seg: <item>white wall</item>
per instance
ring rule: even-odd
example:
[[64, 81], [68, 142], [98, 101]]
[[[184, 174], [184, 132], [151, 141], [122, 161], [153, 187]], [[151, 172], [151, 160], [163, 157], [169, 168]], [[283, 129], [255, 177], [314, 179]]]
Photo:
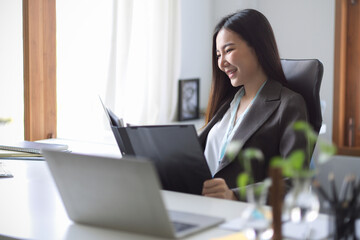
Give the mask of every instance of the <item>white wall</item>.
[[[324, 65], [324, 74], [320, 94], [321, 99], [326, 102], [326, 108], [323, 117], [327, 130], [324, 136], [331, 141], [332, 133], [333, 83], [334, 33], [335, 7], [335, 0], [270, 0], [223, 0], [201, 1], [182, 0], [182, 17], [187, 16], [192, 20], [182, 20], [183, 25], [182, 28], [183, 51], [182, 62], [182, 76], [188, 76], [192, 74], [198, 74], [210, 80], [202, 82], [202, 86], [201, 107], [206, 108], [211, 76], [211, 38], [213, 29], [217, 22], [224, 16], [240, 9], [249, 8], [253, 8], [262, 12], [269, 20], [273, 28], [280, 52], [281, 58], [293, 58], [297, 59], [306, 58], [318, 58]], [[194, 54], [191, 53], [191, 49], [198, 49], [202, 49]], [[189, 32], [194, 30], [199, 32]]]
[[259, 0], [213, 0], [214, 8], [214, 27], [218, 21], [225, 16], [234, 12], [238, 10], [249, 8], [258, 9], [259, 4]]
[[211, 41], [213, 28], [212, 24], [213, 20], [213, 16], [212, 1], [206, 0], [181, 0], [181, 41], [182, 49], [180, 77], [181, 79], [192, 78], [200, 78], [200, 108], [201, 110], [206, 108], [207, 104], [211, 81]]
[[5, 125], [0, 125], [0, 142], [16, 142], [24, 139], [24, 117], [23, 113], [24, 109], [23, 98], [23, 49], [22, 26], [22, 0], [0, 0], [0, 81], [0, 118], [11, 118], [12, 122]]

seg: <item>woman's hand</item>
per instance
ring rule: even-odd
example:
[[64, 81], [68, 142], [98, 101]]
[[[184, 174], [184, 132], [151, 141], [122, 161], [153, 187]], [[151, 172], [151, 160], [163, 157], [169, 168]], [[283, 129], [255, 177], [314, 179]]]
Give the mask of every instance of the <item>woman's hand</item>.
[[224, 179], [220, 178], [213, 178], [215, 179], [206, 180], [203, 185], [202, 195], [209, 197], [213, 197], [217, 198], [233, 200], [237, 200], [232, 190], [230, 190], [226, 183]]

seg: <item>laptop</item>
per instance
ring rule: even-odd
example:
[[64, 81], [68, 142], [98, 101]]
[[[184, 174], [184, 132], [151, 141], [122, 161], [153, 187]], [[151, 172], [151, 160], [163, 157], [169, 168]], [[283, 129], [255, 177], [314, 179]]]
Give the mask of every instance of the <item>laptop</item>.
[[50, 150], [43, 150], [42, 152], [58, 189], [68, 215], [70, 219], [77, 223], [121, 230], [166, 238], [181, 238], [224, 222], [222, 218], [175, 211], [167, 211], [161, 193], [158, 178], [152, 162], [131, 157], [115, 158], [95, 156]]
[[162, 189], [193, 194], [201, 195], [203, 184], [204, 181], [212, 178], [211, 172], [209, 168], [199, 141], [197, 133], [193, 125], [185, 125], [181, 124], [173, 125], [160, 125], [124, 126], [116, 115], [101, 102], [120, 150], [123, 156], [130, 156], [143, 157], [152, 161], [154, 164], [161, 182]]

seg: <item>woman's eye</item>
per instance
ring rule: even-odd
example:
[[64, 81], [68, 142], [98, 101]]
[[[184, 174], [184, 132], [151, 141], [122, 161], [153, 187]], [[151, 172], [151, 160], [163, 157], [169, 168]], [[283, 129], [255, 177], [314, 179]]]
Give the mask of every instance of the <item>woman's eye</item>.
[[222, 55], [217, 55], [216, 57], [218, 60], [221, 56]]
[[234, 49], [226, 49], [226, 53], [228, 53], [232, 51]]

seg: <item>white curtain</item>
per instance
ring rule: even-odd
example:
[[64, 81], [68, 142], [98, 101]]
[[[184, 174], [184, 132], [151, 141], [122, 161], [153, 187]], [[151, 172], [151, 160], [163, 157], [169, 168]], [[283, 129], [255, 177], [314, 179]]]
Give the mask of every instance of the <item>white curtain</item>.
[[104, 1], [96, 0], [61, 0], [56, 3], [57, 15], [57, 125], [59, 138], [88, 140], [95, 141], [115, 141], [111, 131], [98, 97], [100, 95], [107, 106], [129, 123], [138, 124], [155, 124], [168, 123], [175, 117], [176, 109], [177, 82], [179, 77], [180, 68], [179, 17], [179, 0], [108, 0]]
[[125, 122], [133, 124], [156, 124], [167, 123], [175, 119], [177, 102], [177, 84], [180, 73], [180, 5], [179, 0], [113, 0], [113, 23], [109, 71], [105, 96], [105, 102], [119, 117], [123, 117]]

